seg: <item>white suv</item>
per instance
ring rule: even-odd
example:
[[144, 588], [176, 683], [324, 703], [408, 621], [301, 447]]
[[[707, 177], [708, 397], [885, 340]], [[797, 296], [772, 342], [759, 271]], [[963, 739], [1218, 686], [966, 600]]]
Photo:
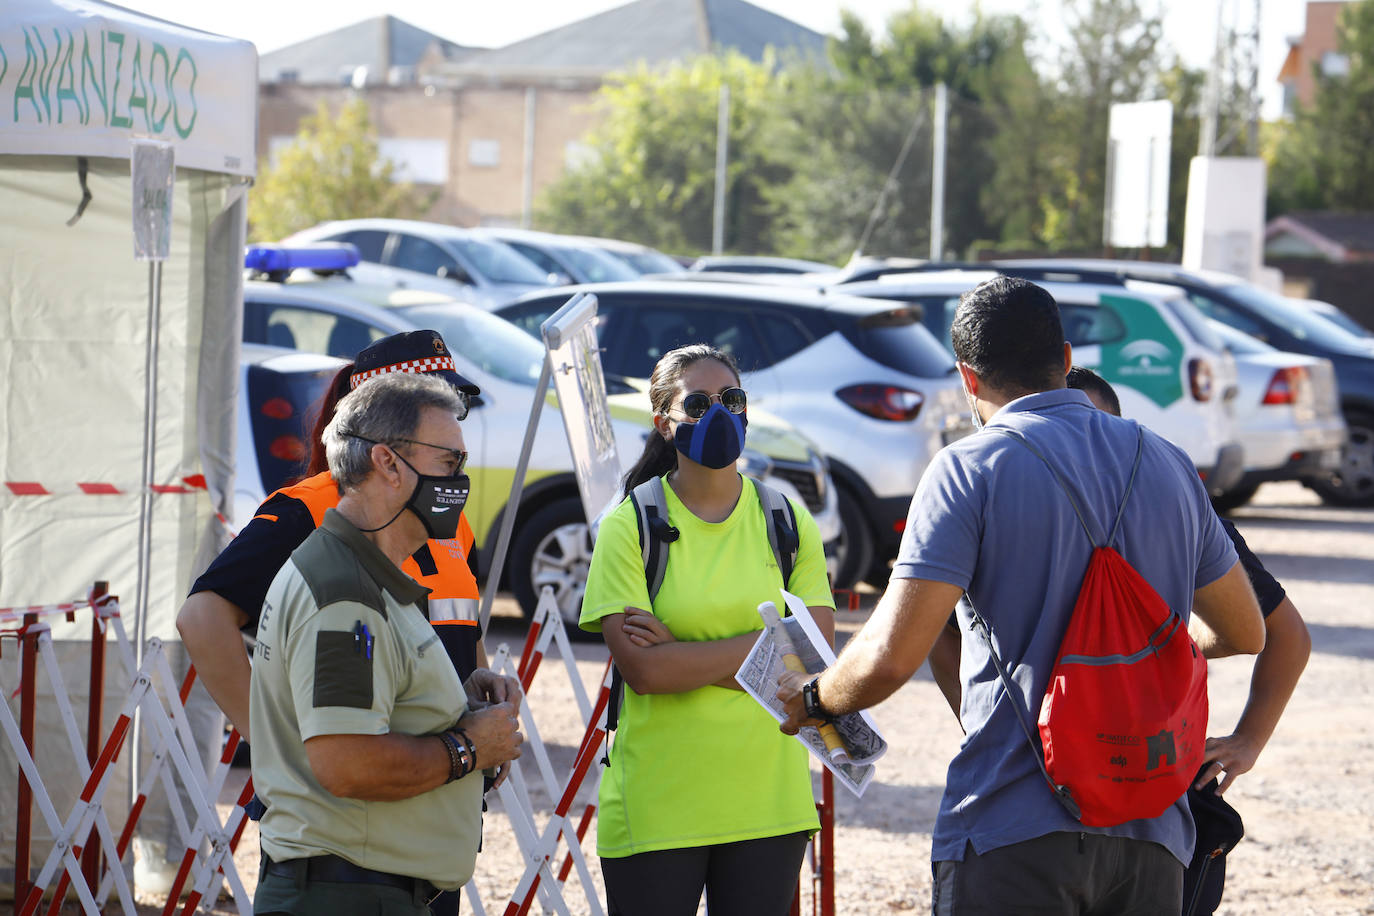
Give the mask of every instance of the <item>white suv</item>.
[[[1072, 283], [1039, 282], [1059, 304], [1065, 335], [1073, 347], [1073, 362], [1098, 371], [1118, 391], [1124, 413], [1181, 447], [1193, 460], [1210, 491], [1217, 495], [1237, 485], [1245, 469], [1243, 449], [1236, 431], [1233, 401], [1237, 393], [1236, 361], [1204, 317], [1173, 287], [1134, 283], [1129, 290], [1119, 286]], [[888, 275], [874, 281], [847, 284], [837, 288], [847, 294], [894, 300], [922, 308], [925, 326], [949, 349], [949, 332], [961, 294], [998, 274], [992, 271], [952, 270]]]
[[[843, 531], [836, 585], [843, 588], [864, 577], [885, 580], [905, 526], [912, 495], [923, 472], [939, 448], [972, 429], [953, 361], [908, 308], [885, 302], [815, 292], [807, 289], [675, 280], [642, 280], [577, 287], [598, 295], [598, 335], [607, 377], [646, 379], [662, 354], [684, 344], [708, 343], [735, 356], [752, 405], [759, 405], [785, 419], [823, 449], [839, 492], [839, 508]], [[530, 294], [496, 311], [532, 335], [572, 292], [571, 288]]]

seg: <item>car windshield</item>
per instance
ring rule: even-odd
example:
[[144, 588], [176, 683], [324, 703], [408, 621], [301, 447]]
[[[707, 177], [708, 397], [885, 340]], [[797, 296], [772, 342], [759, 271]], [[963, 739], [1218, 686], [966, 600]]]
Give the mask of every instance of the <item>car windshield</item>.
[[501, 243], [465, 237], [450, 236], [445, 240], [453, 246], [478, 274], [492, 282], [522, 284], [542, 286], [549, 285], [549, 277], [532, 263]]
[[624, 251], [611, 248], [598, 249], [626, 264], [639, 275], [682, 272], [686, 269], [676, 261], [660, 252], [652, 249], [646, 249], [642, 251]]
[[917, 377], [938, 378], [946, 376], [956, 370], [951, 356], [924, 326], [912, 308], [896, 307], [889, 311], [860, 316], [841, 324], [842, 333], [858, 350], [882, 365]]
[[1336, 325], [1351, 334], [1357, 337], [1367, 338], [1374, 337], [1374, 332], [1360, 324], [1348, 315], [1333, 306], [1315, 307], [1309, 306], [1318, 316]]
[[1222, 340], [1227, 348], [1237, 354], [1254, 354], [1276, 352], [1275, 348], [1251, 336], [1218, 321], [1209, 320], [1211, 328]]
[[1225, 343], [1222, 337], [1215, 329], [1206, 316], [1191, 302], [1181, 297], [1169, 296], [1162, 299], [1165, 305], [1189, 331], [1197, 342], [1208, 349], [1215, 351], [1221, 350]]
[[1296, 338], [1337, 352], [1368, 356], [1369, 349], [1365, 342], [1305, 308], [1282, 297], [1250, 285], [1236, 284], [1221, 288], [1221, 292], [1243, 303]]
[[395, 310], [419, 327], [436, 329], [453, 350], [482, 370], [500, 379], [534, 387], [540, 374], [545, 351], [539, 342], [506, 320], [474, 306], [451, 304], [429, 304], [399, 308]]
[[555, 249], [557, 256], [574, 267], [586, 282], [602, 282], [634, 280], [639, 274], [625, 263], [598, 251], [569, 247], [560, 247]]

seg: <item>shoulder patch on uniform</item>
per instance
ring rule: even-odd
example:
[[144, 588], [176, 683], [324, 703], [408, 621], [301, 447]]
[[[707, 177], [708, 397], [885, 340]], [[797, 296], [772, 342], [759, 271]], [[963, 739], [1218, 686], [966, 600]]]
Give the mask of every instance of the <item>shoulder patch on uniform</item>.
[[371, 649], [352, 632], [342, 631], [319, 631], [316, 636], [314, 680], [312, 704], [313, 708], [328, 707], [343, 707], [371, 709], [373, 701], [373, 678]]
[[291, 554], [291, 558], [309, 589], [317, 607], [322, 608], [340, 601], [356, 602], [376, 611], [385, 618], [387, 614], [387, 606], [382, 590], [355, 555], [343, 542], [322, 529], [317, 529]]

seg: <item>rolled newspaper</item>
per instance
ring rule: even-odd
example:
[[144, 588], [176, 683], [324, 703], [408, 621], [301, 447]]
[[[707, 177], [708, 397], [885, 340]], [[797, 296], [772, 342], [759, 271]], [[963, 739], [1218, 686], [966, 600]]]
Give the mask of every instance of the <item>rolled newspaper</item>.
[[[784, 665], [788, 670], [805, 674], [809, 673], [799, 657], [789, 634], [774, 606], [770, 602], [759, 606], [759, 611], [771, 638], [781, 654]], [[831, 760], [837, 763], [847, 763], [851, 762], [840, 735], [832, 724], [827, 723], [817, 727]]]

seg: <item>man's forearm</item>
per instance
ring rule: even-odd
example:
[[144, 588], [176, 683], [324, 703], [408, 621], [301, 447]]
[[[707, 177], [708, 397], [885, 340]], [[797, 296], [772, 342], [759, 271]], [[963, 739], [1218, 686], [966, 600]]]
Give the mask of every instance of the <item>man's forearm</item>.
[[926, 659], [963, 589], [931, 580], [893, 579], [868, 622], [845, 647], [836, 664], [821, 675], [820, 698], [826, 713], [840, 715], [877, 705], [901, 687]]
[[443, 785], [449, 775], [450, 759], [442, 741], [436, 736], [420, 737], [396, 733], [381, 735], [321, 735], [305, 740], [305, 746], [312, 771], [323, 787], [335, 796], [370, 801], [397, 801], [413, 797]]
[[190, 596], [183, 605], [177, 616], [176, 625], [199, 678], [215, 702], [246, 741], [251, 741], [249, 729], [249, 702], [251, 667], [239, 627], [248, 621], [242, 610], [213, 591], [203, 591]]
[[1261, 749], [1269, 740], [1304, 670], [1310, 654], [1310, 635], [1294, 605], [1286, 598], [1266, 621], [1268, 636], [1265, 649], [1256, 658], [1246, 705], [1234, 732], [1243, 735]]

